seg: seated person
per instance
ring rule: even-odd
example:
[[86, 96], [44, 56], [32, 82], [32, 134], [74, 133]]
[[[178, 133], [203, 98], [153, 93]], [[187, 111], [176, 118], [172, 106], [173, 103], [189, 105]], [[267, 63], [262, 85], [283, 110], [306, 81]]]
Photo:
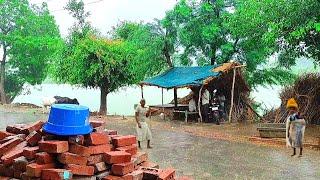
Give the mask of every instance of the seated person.
[[197, 111], [196, 107], [197, 109], [195, 98], [193, 97], [189, 102], [189, 111], [192, 112], [196, 112]]

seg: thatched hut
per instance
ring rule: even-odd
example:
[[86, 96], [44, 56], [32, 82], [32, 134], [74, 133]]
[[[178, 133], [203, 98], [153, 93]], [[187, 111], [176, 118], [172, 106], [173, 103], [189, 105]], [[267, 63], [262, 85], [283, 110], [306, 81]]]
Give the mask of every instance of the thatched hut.
[[[173, 110], [178, 109], [180, 104], [187, 104], [192, 96], [190, 95], [179, 100], [178, 103], [177, 94], [177, 89], [187, 87], [191, 89], [194, 94], [199, 94], [199, 91], [203, 88], [207, 88], [211, 92], [216, 89], [224, 94], [226, 98], [226, 103], [225, 103], [228, 115], [229, 115], [229, 121], [235, 122], [238, 121], [242, 121], [253, 118], [251, 117], [247, 117], [252, 115], [251, 101], [249, 97], [250, 89], [244, 77], [242, 68], [244, 66], [235, 62], [230, 63], [226, 63], [221, 65], [217, 65], [196, 67], [175, 67], [170, 69], [162, 74], [149, 79], [145, 80], [140, 83], [141, 87], [148, 85], [149, 86], [154, 86], [165, 89], [174, 89], [174, 106]], [[165, 107], [172, 107], [170, 106], [161, 104]]]

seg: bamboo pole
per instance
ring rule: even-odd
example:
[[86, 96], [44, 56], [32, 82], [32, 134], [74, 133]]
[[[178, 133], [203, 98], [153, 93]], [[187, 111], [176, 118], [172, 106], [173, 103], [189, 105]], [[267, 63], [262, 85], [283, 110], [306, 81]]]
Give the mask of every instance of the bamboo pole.
[[231, 104], [229, 114], [229, 123], [231, 123], [232, 115], [233, 106], [234, 102], [234, 88], [235, 84], [236, 72], [236, 66], [233, 70], [233, 80], [232, 84], [231, 97]]
[[162, 89], [162, 107], [163, 119], [165, 120], [164, 106], [164, 100], [163, 91], [163, 87]]
[[[198, 106], [198, 112], [200, 117], [200, 121], [202, 124], [202, 120], [201, 107], [201, 102], [200, 104], [201, 98], [201, 93], [204, 86], [205, 85], [202, 85], [199, 92]], [[199, 120], [198, 121], [199, 123]]]

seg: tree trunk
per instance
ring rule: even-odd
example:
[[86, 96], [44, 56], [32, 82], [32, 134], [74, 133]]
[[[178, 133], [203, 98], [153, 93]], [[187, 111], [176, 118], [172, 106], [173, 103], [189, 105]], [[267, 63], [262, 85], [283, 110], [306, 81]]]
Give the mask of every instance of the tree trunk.
[[[166, 59], [166, 61], [169, 66], [169, 67], [173, 67], [173, 62], [172, 62], [170, 54], [169, 49], [168, 41], [165, 39], [163, 51], [164, 55]], [[168, 31], [166, 31], [165, 37], [166, 39], [168, 35]]]
[[3, 44], [3, 57], [1, 62], [0, 63], [0, 99], [2, 104], [7, 104], [6, 97], [5, 88], [4, 90], [5, 86], [5, 63], [6, 59], [7, 51], [6, 47]]
[[107, 88], [102, 88], [101, 86], [100, 91], [101, 91], [100, 102], [100, 107], [99, 114], [102, 115], [107, 115], [107, 96], [108, 92]]
[[215, 64], [216, 60], [216, 48], [214, 48], [216, 47], [212, 48], [212, 56], [210, 60], [211, 60], [210, 64], [213, 65]]

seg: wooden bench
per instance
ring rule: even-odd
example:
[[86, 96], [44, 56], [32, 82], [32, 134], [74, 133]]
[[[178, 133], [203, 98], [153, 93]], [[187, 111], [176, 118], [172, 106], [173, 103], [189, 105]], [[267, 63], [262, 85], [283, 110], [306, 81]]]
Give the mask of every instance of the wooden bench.
[[200, 113], [196, 112], [191, 112], [186, 110], [184, 111], [178, 110], [174, 110], [173, 113], [177, 113], [184, 114], [185, 118], [185, 121], [187, 124], [188, 120], [188, 116], [192, 114], [196, 114], [196, 115]]

